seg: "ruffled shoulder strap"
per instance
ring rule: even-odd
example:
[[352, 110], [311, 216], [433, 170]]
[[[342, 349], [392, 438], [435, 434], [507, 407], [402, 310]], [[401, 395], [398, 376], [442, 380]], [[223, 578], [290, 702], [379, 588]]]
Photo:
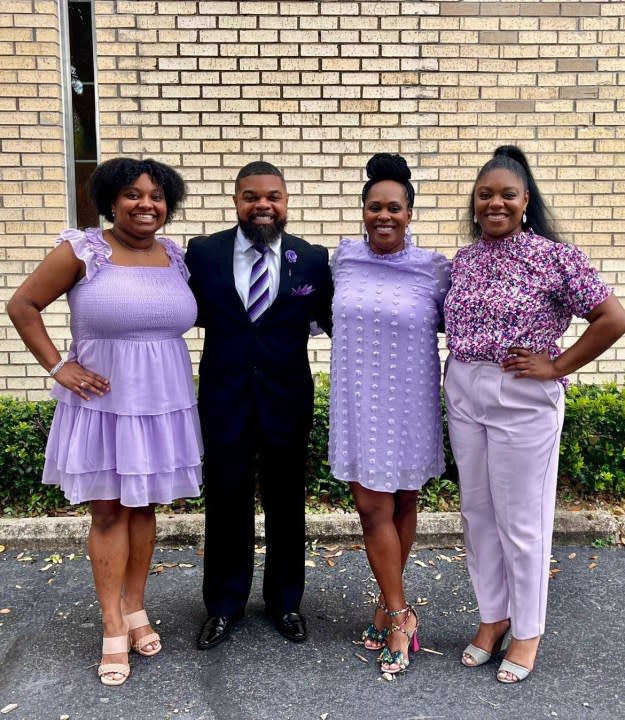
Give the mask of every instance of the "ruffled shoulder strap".
[[173, 266], [175, 266], [180, 272], [185, 281], [188, 281], [190, 274], [184, 261], [184, 251], [171, 239], [164, 237], [158, 237], [157, 240], [163, 244]]
[[78, 284], [89, 282], [104, 264], [109, 264], [112, 250], [109, 244], [104, 240], [101, 228], [87, 228], [84, 230], [68, 229], [63, 232], [56, 241], [57, 245], [65, 241], [69, 242], [76, 257], [80, 260], [84, 262], [86, 270], [85, 276], [80, 280]]

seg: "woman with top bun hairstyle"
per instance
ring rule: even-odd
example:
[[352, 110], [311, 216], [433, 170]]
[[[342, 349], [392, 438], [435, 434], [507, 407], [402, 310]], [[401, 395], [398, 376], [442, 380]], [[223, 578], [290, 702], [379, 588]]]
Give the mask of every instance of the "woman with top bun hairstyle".
[[443, 472], [444, 464], [440, 396], [440, 367], [437, 331], [442, 322], [443, 301], [449, 285], [449, 262], [440, 254], [414, 246], [410, 231], [415, 193], [410, 181], [411, 173], [403, 156], [382, 153], [374, 155], [365, 166], [368, 178], [362, 191], [364, 239], [342, 239], [332, 259], [334, 284], [329, 457], [334, 477], [349, 483], [362, 524], [367, 555], [380, 590], [373, 620], [363, 633], [364, 648], [378, 652], [381, 672], [393, 674], [405, 671], [409, 664], [408, 648], [417, 649], [418, 616], [406, 597], [401, 577], [415, 536], [418, 492], [428, 479]]
[[[565, 377], [601, 354], [625, 332], [625, 311], [577, 246], [561, 243], [523, 152], [517, 146], [501, 146], [479, 172], [470, 198], [470, 234], [475, 242], [459, 250], [452, 263], [452, 285], [445, 302], [445, 319], [449, 356], [444, 380], [450, 441], [459, 472], [463, 524], [468, 566], [480, 611], [480, 627], [460, 659], [470, 668], [485, 664], [498, 650], [507, 650], [496, 676], [499, 683], [515, 683], [524, 680], [533, 669], [540, 639], [544, 635], [560, 438], [564, 408]], [[558, 344], [575, 314], [590, 322], [582, 335], [564, 352]]]

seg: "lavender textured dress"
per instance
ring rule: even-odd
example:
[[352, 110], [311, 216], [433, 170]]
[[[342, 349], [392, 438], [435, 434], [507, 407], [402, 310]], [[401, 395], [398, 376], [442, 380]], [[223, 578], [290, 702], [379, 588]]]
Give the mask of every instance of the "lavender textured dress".
[[139, 507], [154, 503], [170, 503], [174, 498], [198, 496], [201, 482], [201, 437], [189, 354], [182, 334], [194, 325], [197, 305], [187, 285], [187, 273], [181, 250], [168, 238], [159, 238], [171, 260], [168, 267], [131, 267], [115, 265], [110, 262], [111, 249], [99, 228], [89, 228], [84, 231], [66, 230], [58, 242], [69, 241], [76, 256], [86, 264], [86, 275], [67, 293], [71, 316], [72, 341], [68, 358], [109, 379], [111, 391], [102, 397], [92, 395], [88, 402], [57, 383], [51, 393], [58, 401], [47, 444], [43, 483], [60, 485], [71, 504], [100, 499], [119, 499], [123, 506]]
[[332, 258], [334, 283], [329, 455], [332, 472], [337, 479], [356, 482], [375, 491], [418, 490], [430, 478], [444, 472], [444, 461], [440, 398], [440, 363], [438, 349], [437, 328], [441, 322], [443, 304], [449, 285], [450, 263], [444, 256], [409, 244], [400, 252], [387, 255], [375, 255], [364, 242], [344, 238]]

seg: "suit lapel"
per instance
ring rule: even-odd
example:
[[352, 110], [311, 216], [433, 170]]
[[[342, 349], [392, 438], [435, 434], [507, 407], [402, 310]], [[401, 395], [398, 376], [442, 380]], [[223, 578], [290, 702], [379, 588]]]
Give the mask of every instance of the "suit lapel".
[[293, 270], [293, 264], [288, 262], [285, 256], [286, 251], [294, 249], [289, 235], [283, 235], [282, 237], [280, 255], [280, 279], [278, 293], [276, 300], [285, 293], [289, 294], [291, 285], [291, 277]]

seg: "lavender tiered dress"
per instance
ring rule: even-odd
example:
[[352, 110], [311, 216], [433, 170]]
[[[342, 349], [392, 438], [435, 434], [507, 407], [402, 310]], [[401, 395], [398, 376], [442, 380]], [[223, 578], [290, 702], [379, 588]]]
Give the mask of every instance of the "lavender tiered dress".
[[119, 499], [123, 506], [140, 507], [153, 503], [168, 503], [177, 498], [198, 496], [201, 483], [201, 436], [189, 354], [182, 334], [193, 326], [196, 316], [196, 303], [186, 281], [188, 276], [181, 250], [168, 238], [159, 238], [171, 260], [168, 267], [134, 267], [114, 265], [110, 262], [111, 249], [99, 228], [89, 228], [84, 231], [66, 230], [57, 242], [69, 241], [76, 256], [85, 263], [86, 275], [67, 294], [70, 308], [72, 341], [68, 358], [110, 380], [110, 392], [101, 397], [94, 395], [87, 401], [57, 383], [51, 393], [58, 401], [47, 444], [43, 483], [60, 485], [71, 504], [93, 500]]
[[394, 254], [375, 255], [363, 241], [343, 239], [335, 252], [332, 261], [334, 283], [329, 455], [332, 472], [337, 479], [358, 483], [370, 490], [393, 493], [399, 490], [419, 490], [429, 478], [444, 472], [444, 460], [440, 397], [440, 366], [437, 331], [442, 319], [442, 307], [449, 285], [450, 263], [443, 255], [409, 245]]

